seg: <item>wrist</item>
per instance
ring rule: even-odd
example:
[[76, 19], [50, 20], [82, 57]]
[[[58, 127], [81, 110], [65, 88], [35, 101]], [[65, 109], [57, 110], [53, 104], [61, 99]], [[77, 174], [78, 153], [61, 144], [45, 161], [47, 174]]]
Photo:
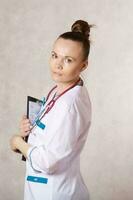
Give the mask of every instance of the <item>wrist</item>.
[[15, 145], [18, 150], [19, 150], [19, 148], [24, 140], [23, 139], [20, 135], [16, 135]]
[[27, 156], [28, 149], [32, 146], [31, 145], [24, 141], [23, 138], [24, 137], [18, 137], [17, 142], [16, 146], [17, 144], [17, 148], [26, 158]]

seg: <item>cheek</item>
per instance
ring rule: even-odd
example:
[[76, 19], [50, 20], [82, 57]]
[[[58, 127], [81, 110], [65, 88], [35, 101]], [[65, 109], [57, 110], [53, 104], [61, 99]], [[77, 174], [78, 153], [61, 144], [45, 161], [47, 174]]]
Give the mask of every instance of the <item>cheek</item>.
[[54, 67], [54, 63], [52, 59], [50, 59], [49, 62], [50, 69], [53, 69]]
[[75, 68], [67, 70], [66, 69], [66, 74], [71, 77], [77, 76], [79, 73], [79, 69]]

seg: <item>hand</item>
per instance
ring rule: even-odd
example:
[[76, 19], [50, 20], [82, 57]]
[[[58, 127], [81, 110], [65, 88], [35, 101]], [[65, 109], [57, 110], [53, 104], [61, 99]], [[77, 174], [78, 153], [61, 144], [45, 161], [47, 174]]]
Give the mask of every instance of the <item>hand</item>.
[[29, 119], [25, 116], [27, 115], [24, 115], [22, 118], [21, 122], [20, 123], [20, 136], [24, 137], [28, 135], [29, 135], [30, 131], [32, 127], [32, 126]]
[[22, 138], [22, 137], [18, 135], [15, 135], [11, 138], [10, 143], [11, 149], [15, 152], [19, 152], [18, 148], [19, 146], [19, 142], [24, 140]]
[[15, 152], [20, 152], [21, 153], [26, 157], [27, 157], [27, 153], [29, 149], [31, 146], [31, 145], [25, 142], [22, 137], [18, 135], [15, 135], [11, 138], [10, 143], [11, 149]]

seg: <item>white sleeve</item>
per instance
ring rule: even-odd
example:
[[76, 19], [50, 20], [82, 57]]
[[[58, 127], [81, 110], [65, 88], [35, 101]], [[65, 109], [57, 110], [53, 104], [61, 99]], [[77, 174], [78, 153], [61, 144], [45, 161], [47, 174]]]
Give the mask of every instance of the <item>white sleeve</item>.
[[47, 127], [50, 132], [50, 135], [53, 135], [48, 144], [49, 145], [42, 145], [38, 147], [31, 147], [28, 151], [27, 157], [33, 169], [38, 172], [42, 172], [48, 174], [59, 172], [59, 171], [64, 170], [65, 166], [67, 168], [70, 164], [70, 163], [74, 158], [81, 150], [84, 145], [90, 125], [90, 116], [89, 118], [90, 113], [87, 113], [87, 110], [81, 108], [78, 104], [74, 103], [69, 110], [61, 111], [61, 118], [58, 114], [55, 119], [52, 120], [50, 129]]

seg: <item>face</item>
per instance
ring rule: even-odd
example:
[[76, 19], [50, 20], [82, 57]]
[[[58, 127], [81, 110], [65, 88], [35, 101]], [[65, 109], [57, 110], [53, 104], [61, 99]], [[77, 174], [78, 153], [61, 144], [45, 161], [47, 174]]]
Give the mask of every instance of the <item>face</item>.
[[55, 82], [60, 83], [67, 83], [65, 84], [72, 82], [78, 78], [81, 72], [82, 71], [86, 68], [88, 63], [86, 59], [86, 61], [83, 61], [83, 53], [82, 44], [79, 42], [74, 41], [66, 39], [60, 38], [56, 40], [53, 46], [53, 47], [50, 58], [50, 67], [52, 78]]

